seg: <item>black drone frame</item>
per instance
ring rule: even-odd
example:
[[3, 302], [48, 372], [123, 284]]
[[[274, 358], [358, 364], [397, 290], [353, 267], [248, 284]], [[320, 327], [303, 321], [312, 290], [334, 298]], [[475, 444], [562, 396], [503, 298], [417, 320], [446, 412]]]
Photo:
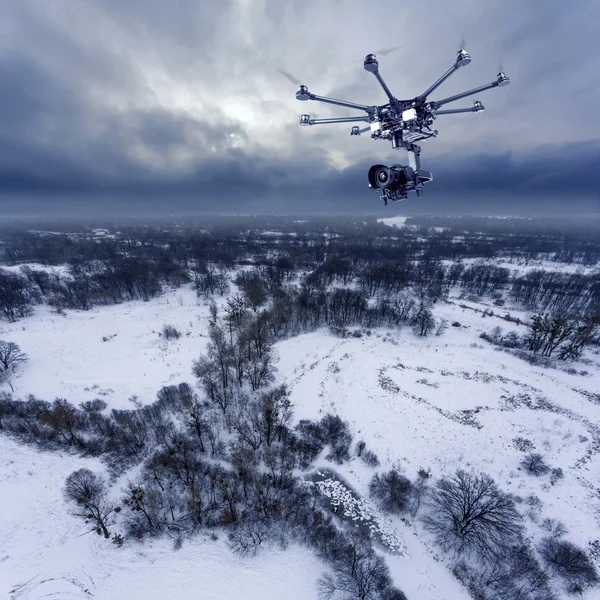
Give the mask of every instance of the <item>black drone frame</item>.
[[301, 84], [296, 93], [296, 99], [303, 101], [311, 100], [345, 107], [365, 112], [366, 116], [317, 119], [311, 119], [309, 114], [301, 114], [300, 125], [307, 126], [322, 124], [364, 122], [370, 125], [362, 129], [356, 125], [351, 128], [350, 134], [354, 136], [370, 131], [372, 139], [382, 139], [391, 141], [394, 149], [405, 149], [408, 154], [408, 165], [393, 165], [389, 167], [382, 165], [372, 165], [368, 175], [369, 185], [372, 189], [380, 191], [386, 205], [389, 199], [393, 201], [406, 200], [409, 191], [415, 191], [417, 196], [421, 196], [424, 184], [432, 180], [432, 173], [421, 168], [420, 155], [421, 149], [417, 142], [437, 136], [439, 132], [431, 127], [438, 116], [483, 111], [484, 107], [481, 102], [475, 101], [472, 107], [440, 110], [445, 105], [492, 88], [506, 86], [511, 80], [502, 72], [498, 73], [495, 81], [473, 89], [436, 101], [427, 101], [428, 96], [460, 68], [471, 63], [471, 56], [462, 48], [457, 54], [454, 64], [422, 94], [410, 100], [400, 100], [393, 95], [379, 72], [379, 64], [374, 54], [367, 55], [364, 60], [364, 69], [374, 74], [389, 100], [387, 104], [369, 106], [316, 95], [310, 92], [307, 86]]

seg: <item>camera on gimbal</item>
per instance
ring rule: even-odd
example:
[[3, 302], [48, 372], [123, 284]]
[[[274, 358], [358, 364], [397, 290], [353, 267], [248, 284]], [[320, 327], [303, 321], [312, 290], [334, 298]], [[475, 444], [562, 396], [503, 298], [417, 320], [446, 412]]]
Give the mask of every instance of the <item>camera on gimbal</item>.
[[414, 169], [408, 166], [396, 165], [388, 166], [376, 164], [369, 169], [368, 175], [369, 187], [374, 190], [379, 190], [386, 206], [389, 200], [396, 202], [406, 200], [409, 191], [415, 191], [417, 196], [421, 196], [423, 185], [432, 180], [432, 175], [430, 171], [419, 169]]

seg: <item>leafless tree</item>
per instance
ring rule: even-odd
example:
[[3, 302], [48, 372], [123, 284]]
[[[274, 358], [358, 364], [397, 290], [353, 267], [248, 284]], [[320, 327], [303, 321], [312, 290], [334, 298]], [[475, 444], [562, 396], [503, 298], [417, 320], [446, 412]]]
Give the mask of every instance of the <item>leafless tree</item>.
[[12, 369], [15, 365], [27, 360], [26, 354], [22, 352], [18, 344], [12, 342], [8, 342], [0, 340], [0, 368], [7, 372]]
[[228, 536], [230, 548], [237, 554], [242, 556], [255, 555], [260, 551], [260, 549], [267, 545], [272, 538], [271, 527], [267, 521], [260, 519], [248, 519], [239, 523], [232, 528]]
[[437, 321], [435, 335], [437, 336], [441, 336], [448, 328], [448, 320], [444, 318], [441, 318]]
[[508, 547], [518, 542], [522, 532], [521, 522], [522, 518], [516, 509], [513, 499], [498, 488], [493, 480], [485, 474], [474, 475], [459, 469], [453, 476], [439, 480], [429, 496], [429, 513], [424, 520], [428, 529], [434, 533], [440, 546], [446, 551], [452, 550], [458, 554], [472, 550], [485, 560], [492, 559]]
[[15, 391], [9, 379], [11, 374], [18, 364], [25, 362], [27, 358], [26, 354], [22, 352], [18, 344], [11, 342], [0, 340], [0, 381], [6, 380], [13, 391]]
[[429, 309], [418, 310], [412, 320], [413, 329], [417, 335], [425, 337], [432, 331], [435, 326], [435, 319], [432, 313]]
[[[398, 590], [394, 590], [386, 563], [382, 557], [375, 553], [368, 539], [362, 536], [353, 536], [350, 543], [340, 552], [337, 558], [333, 563], [333, 573], [324, 575], [318, 582], [320, 599], [331, 600], [339, 598], [365, 600], [382, 600], [389, 597], [402, 599], [406, 597]], [[391, 595], [392, 591], [396, 595]]]
[[83, 441], [79, 434], [79, 431], [84, 423], [81, 413], [74, 406], [64, 399], [56, 399], [52, 405], [52, 409], [41, 413], [38, 418], [39, 422], [48, 425], [58, 437], [70, 446], [75, 445], [82, 445]]
[[111, 524], [114, 513], [120, 510], [107, 500], [105, 493], [105, 484], [101, 478], [88, 469], [80, 469], [75, 471], [67, 478], [64, 490], [66, 499], [77, 503], [78, 508], [75, 514], [85, 519], [86, 523], [90, 522], [94, 524], [93, 530], [107, 538], [111, 537], [107, 527]]

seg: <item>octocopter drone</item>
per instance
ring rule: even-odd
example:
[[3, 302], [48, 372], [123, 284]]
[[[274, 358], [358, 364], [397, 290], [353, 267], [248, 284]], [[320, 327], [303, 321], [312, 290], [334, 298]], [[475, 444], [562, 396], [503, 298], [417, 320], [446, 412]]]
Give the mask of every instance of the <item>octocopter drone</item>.
[[503, 72], [499, 72], [495, 81], [471, 90], [437, 101], [427, 101], [428, 96], [461, 67], [468, 65], [471, 61], [471, 56], [462, 48], [457, 54], [454, 64], [434, 83], [421, 95], [409, 100], [400, 100], [393, 95], [379, 73], [379, 64], [374, 54], [367, 55], [364, 60], [364, 69], [374, 74], [389, 100], [387, 104], [376, 106], [369, 106], [316, 95], [308, 91], [307, 85], [300, 85], [296, 93], [296, 99], [303, 101], [312, 100], [346, 107], [365, 112], [366, 116], [317, 119], [311, 119], [309, 114], [301, 114], [300, 125], [305, 126], [334, 123], [364, 122], [370, 125], [361, 129], [358, 125], [352, 126], [350, 134], [355, 137], [370, 130], [372, 140], [390, 140], [394, 149], [406, 149], [408, 156], [408, 165], [393, 165], [389, 167], [378, 164], [374, 165], [369, 169], [368, 176], [369, 187], [374, 190], [379, 190], [386, 206], [389, 200], [394, 201], [406, 200], [409, 191], [415, 191], [418, 197], [422, 195], [424, 184], [432, 180], [432, 173], [421, 168], [420, 157], [421, 149], [417, 142], [437, 136], [439, 132], [431, 127], [438, 116], [443, 115], [484, 111], [484, 105], [476, 100], [472, 107], [440, 110], [441, 107], [461, 99], [495, 87], [502, 87], [509, 84], [509, 79]]

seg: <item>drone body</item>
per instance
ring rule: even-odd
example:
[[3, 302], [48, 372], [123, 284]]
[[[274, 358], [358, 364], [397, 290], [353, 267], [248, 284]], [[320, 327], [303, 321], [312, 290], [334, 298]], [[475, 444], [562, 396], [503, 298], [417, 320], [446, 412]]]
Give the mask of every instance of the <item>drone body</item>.
[[373, 165], [368, 174], [369, 187], [380, 191], [383, 202], [405, 200], [409, 191], [415, 191], [417, 196], [421, 196], [424, 184], [432, 180], [432, 173], [421, 168], [420, 157], [421, 150], [417, 142], [437, 136], [438, 131], [431, 127], [438, 116], [442, 115], [484, 111], [484, 107], [481, 102], [475, 101], [472, 107], [444, 110], [439, 110], [442, 106], [488, 89], [508, 85], [510, 79], [502, 72], [498, 73], [496, 80], [480, 87], [437, 101], [428, 101], [428, 96], [456, 71], [471, 62], [471, 56], [462, 48], [458, 52], [454, 65], [421, 95], [409, 100], [401, 100], [393, 96], [379, 73], [379, 65], [375, 54], [368, 54], [364, 61], [364, 69], [374, 74], [389, 99], [389, 103], [378, 106], [369, 106], [315, 95], [309, 92], [307, 86], [301, 84], [296, 93], [296, 99], [303, 101], [311, 100], [343, 106], [365, 112], [365, 116], [322, 119], [313, 119], [307, 114], [301, 115], [300, 124], [304, 126], [331, 123], [364, 122], [370, 125], [362, 129], [356, 125], [352, 127], [350, 134], [354, 137], [370, 130], [372, 140], [390, 140], [394, 149], [405, 149], [408, 154], [408, 165]]

